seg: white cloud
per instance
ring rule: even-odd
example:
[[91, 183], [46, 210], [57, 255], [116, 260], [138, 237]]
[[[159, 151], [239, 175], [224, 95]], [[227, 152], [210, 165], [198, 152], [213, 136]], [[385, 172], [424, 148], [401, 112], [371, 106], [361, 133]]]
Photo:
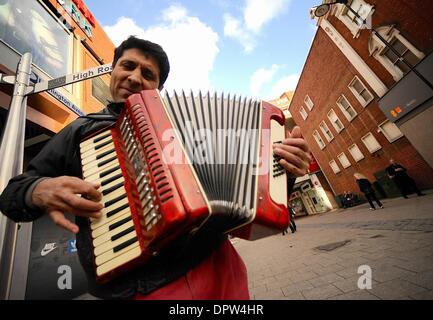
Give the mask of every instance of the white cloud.
[[229, 37], [233, 38], [239, 41], [243, 47], [246, 53], [251, 53], [254, 48], [256, 44], [256, 40], [254, 38], [252, 34], [242, 27], [241, 22], [237, 19], [228, 14], [224, 14], [224, 34]]
[[174, 89], [179, 90], [184, 89], [188, 92], [191, 88], [195, 91], [200, 90], [212, 90], [209, 78], [209, 74], [213, 67], [217, 55], [219, 51], [217, 44], [219, 39], [218, 34], [196, 17], [188, 15], [187, 9], [180, 5], [173, 5], [162, 11], [162, 23], [145, 29], [142, 28], [132, 19], [124, 17], [119, 18], [116, 24], [112, 26], [107, 26], [103, 28], [117, 46], [119, 44], [130, 35], [132, 35], [155, 42], [161, 45], [167, 53], [170, 61], [171, 69], [165, 88], [170, 91]]
[[273, 77], [280, 67], [279, 65], [273, 64], [271, 68], [267, 69], [261, 68], [255, 71], [251, 77], [250, 86], [251, 95], [255, 97], [259, 97], [263, 86], [268, 83], [271, 82]]
[[293, 91], [295, 90], [299, 80], [300, 76], [299, 74], [291, 74], [293, 75], [288, 75], [281, 78], [277, 81], [275, 83], [272, 87], [270, 93], [270, 94], [266, 99], [270, 100], [273, 99], [279, 98], [283, 93], [289, 91]]
[[245, 6], [243, 9], [243, 22], [237, 19], [228, 14], [224, 14], [224, 35], [235, 39], [240, 42], [243, 47], [245, 52], [249, 53], [253, 50], [257, 43], [257, 38], [264, 25], [279, 15], [287, 11], [289, 5], [292, 0], [246, 0]]
[[247, 29], [257, 33], [262, 28], [264, 24], [271, 20], [278, 15], [286, 11], [291, 0], [247, 0], [247, 4], [244, 13], [244, 18]]

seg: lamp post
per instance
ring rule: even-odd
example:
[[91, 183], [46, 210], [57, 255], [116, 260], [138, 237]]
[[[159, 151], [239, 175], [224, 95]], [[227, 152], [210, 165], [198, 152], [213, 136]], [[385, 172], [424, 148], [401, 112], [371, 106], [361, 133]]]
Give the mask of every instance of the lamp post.
[[[370, 30], [382, 43], [398, 57], [398, 59], [408, 67], [410, 71], [412, 71], [427, 85], [433, 90], [433, 84], [431, 83], [410, 64], [385, 38], [383, 38], [381, 34], [375, 29], [371, 26]], [[327, 14], [331, 8], [332, 5], [337, 4], [342, 4], [360, 20], [362, 21], [362, 27], [367, 25], [366, 19], [362, 18], [348, 3], [348, 0], [337, 0], [337, 1], [330, 3], [320, 5], [315, 7], [314, 15], [319, 18]]]

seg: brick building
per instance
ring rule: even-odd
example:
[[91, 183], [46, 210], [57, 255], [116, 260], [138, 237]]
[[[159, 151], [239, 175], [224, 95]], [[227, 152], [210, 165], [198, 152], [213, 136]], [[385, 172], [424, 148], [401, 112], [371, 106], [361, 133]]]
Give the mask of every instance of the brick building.
[[[372, 27], [413, 66], [425, 62], [433, 48], [433, 22], [431, 14], [433, 10], [433, 3], [413, 0], [398, 1], [353, 0], [348, 3], [367, 22], [365, 24], [342, 4], [334, 4], [326, 15], [316, 19], [318, 28], [291, 104], [289, 109], [295, 121], [299, 125], [335, 195], [339, 195], [346, 191], [359, 192], [353, 176], [356, 171], [367, 176], [385, 196], [395, 196], [399, 193], [384, 172], [391, 158], [405, 166], [421, 188], [433, 188], [433, 170], [421, 153], [422, 149], [417, 150], [402, 131], [399, 123], [393, 120], [392, 115], [384, 113], [380, 101], [403, 79], [412, 71], [371, 31]], [[423, 142], [429, 138], [428, 133], [424, 133]], [[370, 28], [361, 28], [366, 25]]]

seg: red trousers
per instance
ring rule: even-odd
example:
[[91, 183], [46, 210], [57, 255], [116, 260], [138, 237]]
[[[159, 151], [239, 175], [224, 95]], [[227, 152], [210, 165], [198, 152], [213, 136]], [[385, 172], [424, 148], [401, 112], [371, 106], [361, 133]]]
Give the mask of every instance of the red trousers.
[[223, 244], [206, 259], [186, 274], [178, 279], [146, 295], [137, 294], [133, 300], [238, 300], [249, 300], [247, 273], [245, 265], [228, 239]]

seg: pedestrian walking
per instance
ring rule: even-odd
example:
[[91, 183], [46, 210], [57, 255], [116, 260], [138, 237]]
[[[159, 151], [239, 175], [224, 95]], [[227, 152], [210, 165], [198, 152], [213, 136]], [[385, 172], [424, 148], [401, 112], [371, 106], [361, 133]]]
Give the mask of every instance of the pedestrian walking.
[[359, 173], [355, 173], [354, 176], [360, 190], [364, 194], [370, 205], [370, 210], [375, 210], [375, 206], [374, 205], [373, 200], [377, 203], [380, 208], [384, 208], [383, 204], [377, 199], [377, 198], [370, 182], [365, 176]]

